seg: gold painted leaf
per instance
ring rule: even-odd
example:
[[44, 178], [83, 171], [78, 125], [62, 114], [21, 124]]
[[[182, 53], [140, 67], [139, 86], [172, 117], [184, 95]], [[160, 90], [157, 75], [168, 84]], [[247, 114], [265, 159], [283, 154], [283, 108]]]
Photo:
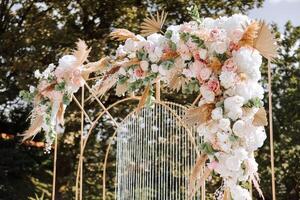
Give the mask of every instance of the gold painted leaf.
[[260, 28], [258, 32], [257, 37], [254, 41], [254, 48], [255, 48], [266, 58], [270, 60], [272, 60], [278, 55], [277, 48], [278, 50], [277, 43], [277, 42], [274, 35], [269, 28], [267, 24], [263, 21], [261, 21], [260, 24]]
[[162, 11], [161, 13], [157, 12], [156, 15], [156, 17], [154, 16], [150, 13], [150, 17], [145, 18], [141, 25], [141, 33], [143, 36], [147, 36], [152, 34], [154, 33], [161, 32], [161, 30], [165, 22], [166, 18], [168, 14], [167, 12]]
[[259, 109], [254, 116], [253, 123], [253, 125], [258, 126], [266, 126], [268, 124], [267, 115], [265, 109], [263, 107], [259, 108]]

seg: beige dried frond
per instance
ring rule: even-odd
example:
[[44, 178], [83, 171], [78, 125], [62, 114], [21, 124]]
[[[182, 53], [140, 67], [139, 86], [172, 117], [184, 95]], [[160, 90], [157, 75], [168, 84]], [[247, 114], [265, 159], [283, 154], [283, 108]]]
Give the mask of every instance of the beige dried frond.
[[142, 109], [146, 102], [149, 96], [150, 92], [150, 85], [147, 85], [143, 93], [136, 109], [136, 112], [138, 112]]
[[208, 122], [211, 118], [211, 113], [215, 106], [214, 104], [205, 104], [199, 107], [193, 108], [189, 108], [186, 112], [184, 118], [185, 123], [190, 126], [199, 125]]
[[76, 41], [76, 50], [73, 51], [73, 55], [77, 58], [77, 65], [81, 65], [86, 61], [87, 61], [88, 56], [91, 50], [91, 48], [88, 48], [87, 44], [83, 40], [79, 39], [77, 43]]
[[208, 158], [206, 154], [202, 154], [198, 156], [195, 164], [192, 170], [191, 174], [189, 178], [189, 187], [188, 185], [189, 190], [189, 194], [191, 194], [195, 192], [196, 182], [200, 175], [202, 170], [205, 165], [205, 163]]
[[242, 46], [248, 46], [253, 47], [255, 38], [257, 38], [259, 29], [260, 29], [260, 24], [256, 21], [254, 21], [246, 27], [242, 37], [240, 41], [239, 40], [239, 45]]
[[182, 76], [181, 77], [183, 68], [178, 66], [176, 66], [172, 68], [167, 75], [168, 88], [170, 88], [170, 89], [178, 92], [182, 87], [186, 84], [187, 80], [185, 77]]
[[107, 78], [102, 80], [101, 84], [97, 87], [96, 86], [95, 92], [96, 96], [101, 96], [103, 95], [116, 84], [117, 80], [118, 79], [114, 76], [111, 76]]
[[263, 107], [259, 108], [259, 109], [254, 116], [253, 123], [252, 121], [253, 125], [258, 126], [266, 126], [268, 124], [267, 115], [265, 109]]
[[[212, 170], [206, 167], [204, 170], [203, 174], [200, 178], [196, 180], [196, 184], [195, 188], [199, 188], [199, 189], [203, 186], [205, 181], [210, 175], [212, 171]], [[192, 199], [196, 191], [194, 190], [195, 191], [191, 191], [193, 190], [189, 191], [189, 199]]]
[[141, 34], [145, 36], [146, 36], [150, 35], [154, 33], [160, 32], [163, 30], [161, 30], [165, 22], [166, 18], [168, 14], [167, 12], [162, 11], [161, 13], [157, 12], [156, 15], [156, 17], [154, 16], [150, 13], [150, 17], [145, 18], [141, 25]]
[[23, 136], [22, 142], [23, 140], [23, 142], [28, 139], [35, 136], [41, 129], [42, 127], [43, 121], [43, 117], [44, 116], [39, 115], [35, 116], [35, 117], [31, 123], [31, 124], [28, 130], [23, 134], [20, 136]]
[[134, 40], [138, 40], [135, 35], [135, 34], [130, 31], [126, 29], [117, 29], [113, 30], [110, 34], [110, 37], [115, 40], [120, 41], [124, 41], [130, 38]]
[[253, 47], [259, 51], [264, 57], [270, 60], [272, 60], [278, 55], [277, 48], [278, 50], [277, 42], [274, 35], [269, 28], [267, 24], [263, 21], [261, 21], [260, 24], [260, 28], [258, 32], [257, 37], [254, 41], [254, 43]]
[[180, 55], [175, 51], [169, 51], [165, 53], [164, 52], [161, 58], [161, 61], [166, 61], [167, 60], [174, 59]]

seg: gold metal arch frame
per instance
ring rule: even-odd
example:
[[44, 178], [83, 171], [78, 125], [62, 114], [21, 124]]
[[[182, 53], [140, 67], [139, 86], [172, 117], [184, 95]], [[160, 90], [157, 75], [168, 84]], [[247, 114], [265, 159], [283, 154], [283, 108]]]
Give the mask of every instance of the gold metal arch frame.
[[[140, 100], [140, 97], [134, 95], [130, 97], [125, 98], [114, 103], [106, 108], [92, 90], [86, 82], [82, 88], [81, 103], [74, 95], [73, 98], [74, 102], [76, 103], [81, 110], [81, 130], [80, 151], [79, 160], [76, 179], [76, 192], [75, 199], [78, 200], [78, 199], [82, 200], [82, 196], [83, 168], [83, 160], [84, 150], [86, 146], [88, 139], [96, 125], [101, 118], [105, 114], [107, 114], [117, 128], [119, 127], [118, 123], [115, 120], [110, 113], [109, 110], [114, 107], [121, 103], [128, 101], [136, 101]], [[274, 159], [274, 152], [273, 129], [272, 118], [273, 120], [272, 111], [272, 92], [271, 83], [272, 77], [270, 65], [270, 61], [268, 58], [268, 86], [269, 112], [270, 144], [271, 166], [272, 190], [272, 199], [276, 200], [275, 172]], [[85, 91], [84, 87], [86, 87], [93, 97], [98, 103], [103, 110], [96, 118], [93, 122], [89, 116], [84, 109], [84, 104], [86, 100], [84, 98]], [[56, 173], [57, 149], [57, 138], [55, 141], [54, 156], [53, 177], [53, 181], [52, 200], [55, 200]], [[105, 181], [106, 173], [106, 167], [107, 161], [111, 147], [111, 142], [107, 149], [104, 160], [103, 181], [103, 193], [102, 197], [105, 200], [106, 196], [106, 179]], [[171, 110], [167, 105], [167, 102], [160, 101], [160, 88], [159, 84], [156, 84], [156, 97], [157, 99], [155, 103], [163, 105], [167, 108]], [[83, 135], [83, 126], [86, 119], [91, 125], [90, 129], [85, 137]], [[173, 113], [180, 122], [182, 126], [187, 128], [181, 118], [174, 113]], [[202, 200], [205, 199], [205, 186], [202, 190]], [[198, 96], [193, 103], [194, 104], [201, 98]], [[112, 137], [115, 137], [117, 133], [116, 134], [116, 130]], [[193, 135], [189, 132], [188, 132], [190, 136]], [[192, 136], [191, 139], [195, 140]], [[199, 154], [199, 151], [196, 153]]]
[[[74, 96], [73, 97], [74, 102], [76, 103], [81, 110], [81, 128], [80, 151], [79, 159], [76, 178], [76, 192], [75, 199], [78, 200], [78, 199], [82, 200], [83, 176], [83, 164], [84, 152], [88, 139], [96, 125], [99, 121], [105, 114], [111, 119], [113, 123], [116, 128], [116, 130], [112, 136], [112, 138], [115, 138], [117, 134], [117, 130], [119, 125], [114, 118], [110, 113], [109, 110], [118, 105], [127, 101], [139, 101], [141, 97], [134, 96], [128, 97], [120, 100], [112, 104], [106, 108], [99, 99], [94, 93], [86, 82], [85, 85], [82, 89], [81, 102]], [[162, 106], [167, 110], [173, 115], [175, 120], [185, 129], [188, 135], [189, 139], [193, 145], [195, 150], [195, 154], [198, 156], [200, 152], [199, 152], [194, 135], [193, 134], [191, 128], [187, 127], [183, 120], [170, 106], [177, 106], [183, 109], [187, 108], [176, 103], [160, 101], [160, 88], [159, 84], [156, 84], [156, 99], [154, 103], [158, 105]], [[84, 105], [86, 100], [84, 97], [85, 91], [84, 87], [88, 89], [92, 96], [97, 102], [103, 110], [103, 111], [99, 113], [95, 120], [93, 122], [85, 110]], [[106, 198], [106, 170], [107, 162], [112, 144], [112, 139], [106, 151], [104, 160], [103, 173], [103, 185], [102, 198], [105, 200]], [[85, 119], [92, 125], [88, 131], [88, 132], [84, 137], [83, 129]], [[137, 111], [134, 110], [128, 114], [124, 119], [124, 120], [129, 117], [133, 115], [138, 115]], [[205, 187], [201, 191], [201, 198], [205, 200]], [[198, 96], [194, 103], [200, 98]], [[53, 183], [55, 186], [55, 181]]]

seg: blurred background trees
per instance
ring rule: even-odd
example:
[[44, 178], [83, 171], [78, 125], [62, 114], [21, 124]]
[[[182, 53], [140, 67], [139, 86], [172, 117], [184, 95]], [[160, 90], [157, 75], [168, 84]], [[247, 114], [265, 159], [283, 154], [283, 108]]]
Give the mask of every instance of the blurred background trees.
[[[44, 154], [39, 145], [28, 145], [20, 144], [20, 138], [16, 136], [23, 132], [28, 126], [27, 116], [30, 112], [31, 106], [24, 103], [18, 97], [19, 91], [37, 83], [32, 72], [37, 69], [44, 70], [49, 63], [57, 62], [58, 57], [72, 49], [78, 38], [84, 39], [93, 49], [90, 57], [91, 61], [97, 60], [102, 56], [113, 52], [117, 44], [109, 39], [108, 35], [111, 30], [118, 27], [127, 28], [135, 32], [139, 32], [139, 25], [148, 12], [154, 12], [163, 9], [169, 12], [168, 23], [179, 23], [190, 20], [188, 13], [186, 8], [194, 4], [200, 5], [200, 14], [204, 17], [213, 17], [241, 12], [247, 14], [248, 10], [263, 6], [263, 0], [236, 1], [218, 0], [207, 1], [201, 0], [125, 0], [68, 0], [64, 1], [56, 0], [0, 0], [0, 7], [0, 156], [0, 199], [11, 200], [24, 199], [45, 193], [45, 199], [49, 199], [51, 193], [53, 154]], [[280, 55], [273, 65], [273, 93], [274, 121], [276, 181], [278, 199], [289, 199], [296, 200], [300, 199], [300, 167], [299, 163], [300, 155], [300, 99], [300, 27], [296, 27], [287, 21], [284, 32], [280, 35], [274, 23], [274, 27], [279, 39]], [[57, 199], [74, 199], [75, 177], [79, 147], [80, 114], [75, 104], [71, 104], [66, 113], [67, 124], [65, 133], [59, 136], [59, 146], [57, 184]], [[114, 130], [109, 119], [103, 119], [97, 126], [88, 143], [85, 154], [84, 175], [84, 199], [91, 200], [101, 198], [103, 161], [109, 138]], [[261, 180], [261, 186], [267, 200], [271, 199], [270, 164], [269, 147], [268, 140], [263, 148], [256, 154], [260, 164]], [[112, 158], [109, 163], [108, 180], [109, 196], [113, 197], [115, 168], [112, 151]], [[123, 104], [113, 110], [113, 114], [121, 119], [131, 108], [131, 104]], [[192, 102], [193, 96], [179, 94], [174, 97], [165, 93], [164, 98], [175, 101], [186, 102]], [[119, 99], [112, 92], [103, 99], [106, 105]], [[89, 114], [97, 113], [99, 109], [93, 104], [88, 104]], [[208, 184], [208, 192], [219, 186]], [[43, 139], [42, 134], [36, 137], [35, 142]], [[267, 81], [265, 74], [263, 82]]]

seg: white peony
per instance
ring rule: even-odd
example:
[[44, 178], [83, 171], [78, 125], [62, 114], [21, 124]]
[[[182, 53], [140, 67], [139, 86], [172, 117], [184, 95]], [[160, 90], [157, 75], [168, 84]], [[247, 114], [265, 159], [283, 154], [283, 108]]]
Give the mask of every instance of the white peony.
[[237, 121], [233, 124], [233, 125], [232, 129], [235, 135], [240, 136], [238, 137], [243, 137], [245, 134], [246, 128], [245, 130], [246, 126], [246, 125], [244, 121], [243, 120], [239, 120]]
[[69, 68], [74, 67], [75, 62], [76, 64], [77, 58], [75, 56], [71, 55], [66, 55], [62, 57], [61, 57], [58, 62], [59, 64], [59, 66], [57, 67], [64, 69], [65, 69]]
[[202, 22], [201, 26], [206, 29], [210, 29], [215, 28], [217, 24], [216, 25], [216, 20], [215, 20], [211, 18], [204, 18]]
[[218, 124], [220, 129], [224, 131], [230, 130], [230, 120], [227, 118], [223, 118], [219, 120], [219, 124]]
[[263, 99], [264, 95], [264, 90], [262, 86], [258, 83], [254, 81], [250, 80], [246, 81], [244, 81], [236, 85], [235, 90], [236, 95], [238, 95], [244, 98], [244, 103], [245, 103], [251, 99], [256, 98]]
[[213, 120], [218, 120], [223, 118], [223, 109], [220, 107], [218, 107], [214, 109], [213, 108], [211, 116]]
[[153, 33], [155, 34], [152, 34], [147, 37], [147, 41], [151, 43], [149, 44], [157, 47], [160, 46], [164, 45], [163, 44], [166, 40], [166, 38], [162, 35], [157, 33]]
[[261, 75], [259, 69], [262, 63], [262, 57], [256, 49], [249, 48], [245, 47], [241, 47], [238, 51], [234, 51], [233, 54], [233, 60], [234, 62], [237, 66], [238, 67], [238, 71], [246, 74], [248, 78], [253, 79], [251, 80], [258, 81], [261, 77]]
[[240, 32], [242, 33], [244, 31], [243, 27], [250, 22], [249, 18], [247, 16], [240, 14], [235, 14], [230, 17], [226, 18], [228, 19], [223, 19], [222, 26], [227, 32], [230, 39], [235, 42], [239, 41], [241, 39], [241, 35], [238, 38], [236, 32]]
[[242, 186], [236, 185], [232, 187], [231, 186], [230, 191], [231, 195], [233, 199], [234, 200], [251, 200], [251, 196], [248, 190], [241, 187]]
[[235, 73], [231, 71], [222, 71], [220, 76], [220, 80], [221, 86], [222, 86], [226, 89], [230, 88], [230, 87], [234, 86], [236, 78], [236, 73]]
[[125, 41], [124, 48], [123, 46], [124, 51], [128, 53], [136, 51], [137, 47], [137, 42], [130, 38], [129, 38]]

